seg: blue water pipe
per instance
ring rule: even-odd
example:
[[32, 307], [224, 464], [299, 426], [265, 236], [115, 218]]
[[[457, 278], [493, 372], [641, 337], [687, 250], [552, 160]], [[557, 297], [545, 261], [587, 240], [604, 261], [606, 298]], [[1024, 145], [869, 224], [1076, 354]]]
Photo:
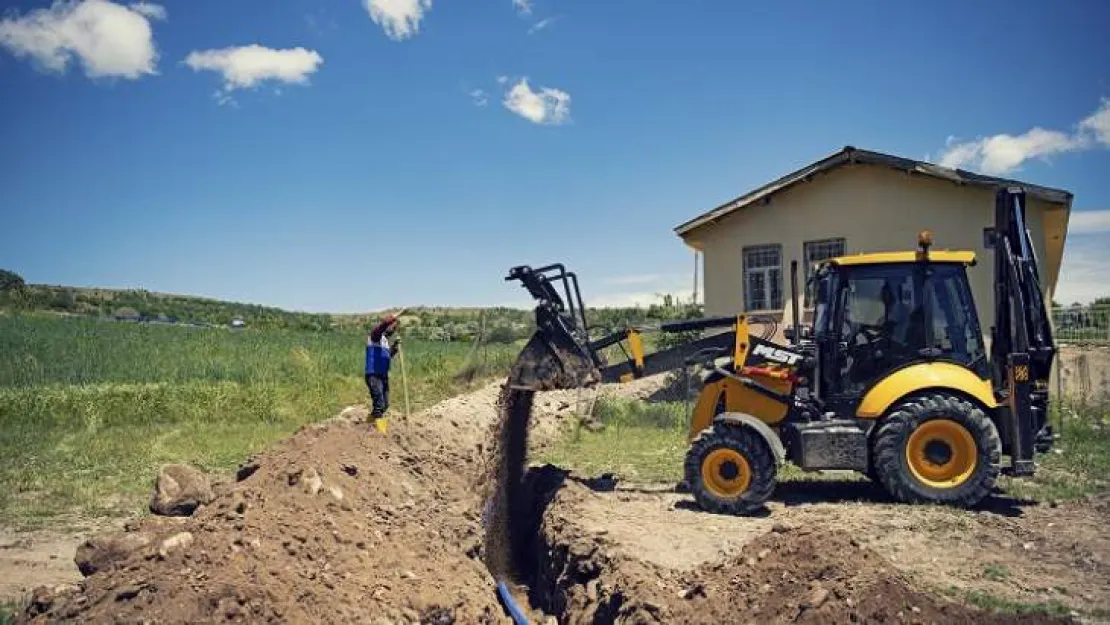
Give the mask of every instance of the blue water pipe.
[[497, 582], [497, 591], [504, 605], [509, 612], [511, 617], [516, 625], [530, 625], [527, 619], [513, 597], [506, 583], [502, 582]]

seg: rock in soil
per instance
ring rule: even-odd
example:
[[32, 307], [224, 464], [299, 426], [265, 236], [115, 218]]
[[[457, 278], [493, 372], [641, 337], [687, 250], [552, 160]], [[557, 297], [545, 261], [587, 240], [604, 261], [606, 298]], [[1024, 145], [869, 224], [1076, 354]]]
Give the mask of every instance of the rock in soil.
[[85, 577], [101, 571], [106, 571], [123, 562], [131, 555], [151, 545], [154, 540], [150, 534], [137, 532], [127, 533], [108, 533], [96, 535], [89, 538], [77, 547], [74, 560], [78, 569]]
[[169, 464], [161, 468], [155, 481], [154, 490], [150, 504], [150, 511], [157, 515], [170, 516], [189, 516], [200, 506], [210, 503], [215, 497], [208, 477], [200, 471], [190, 466], [179, 464]]

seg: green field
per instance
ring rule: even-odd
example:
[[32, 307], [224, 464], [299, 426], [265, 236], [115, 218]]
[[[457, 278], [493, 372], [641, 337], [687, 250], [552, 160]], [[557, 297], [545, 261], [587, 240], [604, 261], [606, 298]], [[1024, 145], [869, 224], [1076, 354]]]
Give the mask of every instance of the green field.
[[[211, 472], [231, 469], [251, 453], [287, 435], [305, 423], [333, 416], [341, 407], [369, 400], [362, 377], [364, 334], [357, 330], [302, 332], [290, 330], [237, 330], [126, 323], [44, 315], [0, 315], [0, 516], [10, 525], [33, 525], [71, 515], [86, 517], [139, 511], [144, 507], [156, 466], [165, 462], [189, 462]], [[503, 375], [519, 347], [514, 344], [489, 346], [475, 352], [467, 343], [405, 341], [405, 364], [413, 410], [466, 389], [468, 383], [455, 375], [466, 370], [477, 379]], [[394, 412], [404, 409], [399, 384], [392, 398]]]

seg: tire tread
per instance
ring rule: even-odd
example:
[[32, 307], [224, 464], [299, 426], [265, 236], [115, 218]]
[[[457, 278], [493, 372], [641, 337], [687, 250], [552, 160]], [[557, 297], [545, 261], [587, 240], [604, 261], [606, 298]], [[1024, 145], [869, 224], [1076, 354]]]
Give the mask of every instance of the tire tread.
[[[898, 404], [879, 425], [874, 438], [873, 451], [875, 472], [881, 483], [894, 498], [905, 503], [937, 503], [969, 508], [976, 505], [991, 493], [1000, 471], [1001, 453], [1001, 440], [994, 424], [981, 409], [962, 397], [947, 392], [908, 398]], [[904, 460], [904, 450], [910, 434], [921, 422], [945, 416], [957, 421], [968, 429], [976, 443], [979, 461], [974, 473], [967, 482], [949, 491], [930, 488], [916, 481]]]
[[[776, 485], [777, 463], [769, 446], [760, 434], [749, 428], [720, 423], [705, 429], [696, 436], [687, 453], [684, 467], [686, 482], [699, 506], [711, 512], [734, 515], [748, 515], [760, 509], [773, 493]], [[751, 483], [748, 490], [739, 499], [728, 501], [720, 500], [707, 491], [701, 479], [701, 461], [710, 450], [725, 447], [737, 450], [747, 458], [752, 474]]]

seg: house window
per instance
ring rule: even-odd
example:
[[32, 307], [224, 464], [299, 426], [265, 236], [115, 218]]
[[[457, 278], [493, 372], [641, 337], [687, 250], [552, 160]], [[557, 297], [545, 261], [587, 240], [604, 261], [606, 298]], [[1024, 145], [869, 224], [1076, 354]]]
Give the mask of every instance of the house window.
[[830, 258], [844, 255], [846, 247], [845, 238], [832, 238], [804, 242], [803, 248], [805, 273], [804, 280], [805, 287], [804, 298], [804, 307], [812, 307], [813, 297], [812, 289], [808, 285], [809, 278], [813, 275], [817, 263]]
[[781, 245], [771, 244], [743, 248], [743, 259], [745, 307], [747, 311], [772, 310], [782, 309], [782, 294]]

